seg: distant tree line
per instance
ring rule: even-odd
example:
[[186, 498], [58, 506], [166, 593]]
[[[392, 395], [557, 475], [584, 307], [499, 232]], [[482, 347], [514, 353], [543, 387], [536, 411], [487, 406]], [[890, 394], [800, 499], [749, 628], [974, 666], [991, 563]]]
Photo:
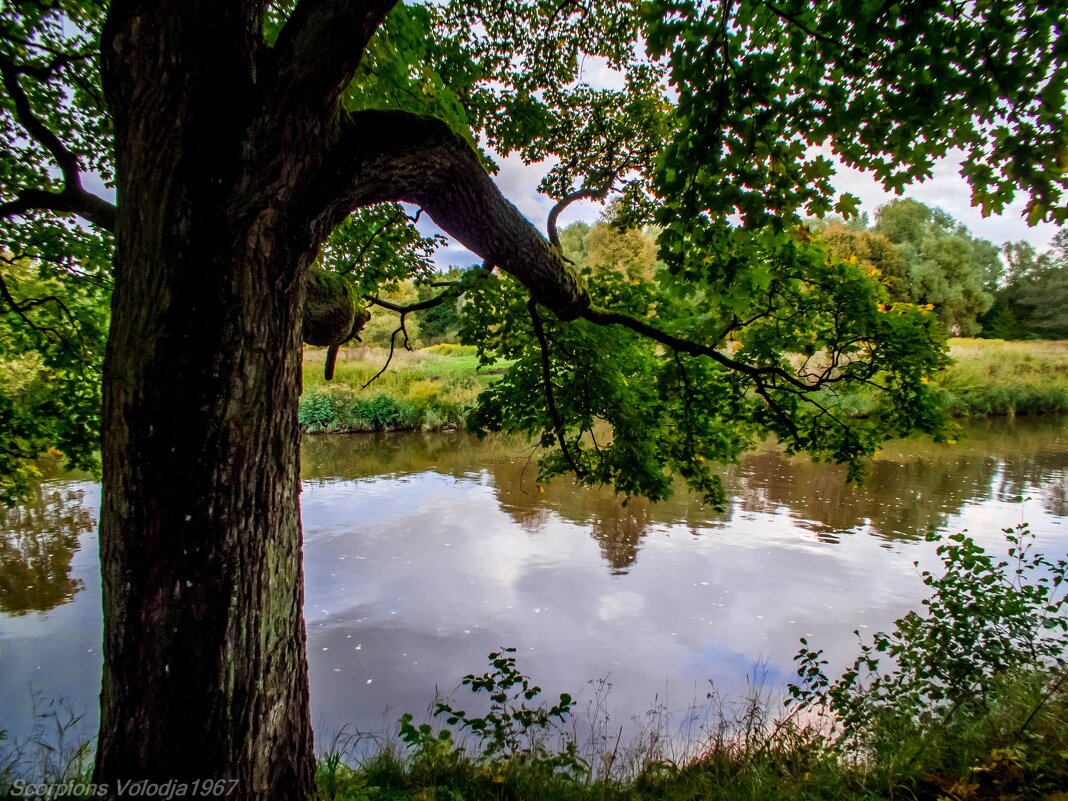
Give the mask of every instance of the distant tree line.
[[[858, 262], [877, 272], [888, 288], [891, 300], [931, 306], [949, 335], [1012, 339], [1045, 339], [1068, 338], [1068, 228], [1057, 233], [1050, 251], [1039, 253], [1027, 242], [1008, 243], [1000, 249], [994, 243], [977, 237], [945, 211], [908, 199], [891, 201], [876, 212], [874, 223], [865, 215], [847, 220], [835, 216], [810, 221], [810, 229], [832, 257]], [[560, 236], [565, 253], [581, 270], [595, 276], [611, 270], [630, 278], [649, 277], [664, 265], [657, 261], [656, 229], [622, 230], [613, 225], [611, 210], [604, 219], [592, 225], [578, 221], [563, 229]]]
[[1068, 227], [1055, 234], [1050, 250], [1039, 253], [1027, 242], [1007, 243], [1003, 249], [1007, 267], [1005, 279], [996, 294], [994, 302], [989, 310], [982, 318], [982, 336], [1006, 339], [1068, 339]]
[[[1068, 339], [1068, 228], [1057, 233], [1050, 250], [1039, 253], [1026, 241], [1007, 243], [1002, 247], [975, 236], [946, 211], [909, 199], [891, 201], [877, 210], [873, 223], [866, 214], [848, 220], [834, 216], [808, 221], [811, 232], [834, 258], [857, 262], [876, 272], [888, 288], [891, 301], [913, 303], [932, 308], [948, 335], [1006, 339]], [[621, 228], [611, 207], [597, 223], [574, 222], [560, 231], [560, 242], [566, 256], [587, 278], [602, 279], [611, 272], [629, 281], [650, 280], [665, 266], [658, 259], [658, 228]], [[404, 327], [414, 348], [459, 340], [462, 298], [445, 297], [442, 303], [408, 316]], [[445, 274], [425, 272], [418, 280], [399, 280], [387, 285], [381, 297], [397, 304], [415, 304], [441, 294], [440, 285], [459, 280], [465, 271], [455, 267]], [[397, 325], [397, 316], [376, 308], [361, 337], [366, 345], [388, 347]]]
[[998, 248], [991, 242], [973, 237], [967, 229], [946, 212], [908, 199], [891, 202], [879, 209], [873, 226], [863, 216], [847, 222], [833, 220], [813, 225], [831, 255], [841, 258], [857, 260], [879, 270], [893, 301], [909, 302], [932, 307], [949, 335], [976, 336], [982, 331], [981, 317], [992, 307], [1003, 270]]

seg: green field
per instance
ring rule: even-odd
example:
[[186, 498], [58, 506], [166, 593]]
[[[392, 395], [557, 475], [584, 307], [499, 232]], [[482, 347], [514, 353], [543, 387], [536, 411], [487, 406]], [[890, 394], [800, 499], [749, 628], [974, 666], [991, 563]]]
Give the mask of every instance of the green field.
[[332, 382], [325, 382], [323, 375], [324, 349], [306, 349], [304, 356], [304, 388], [299, 413], [302, 426], [310, 432], [332, 431], [439, 430], [462, 428], [478, 394], [492, 381], [502, 368], [479, 369], [475, 348], [443, 343], [416, 351], [397, 349], [383, 373], [389, 354], [388, 349], [374, 348], [345, 349], [340, 353]]
[[1018, 341], [967, 339], [951, 339], [950, 350], [954, 363], [937, 382], [947, 391], [950, 411], [954, 416], [967, 417], [1061, 413], [1068, 411], [1068, 341]]
[[[312, 432], [406, 430], [439, 430], [462, 428], [477, 396], [505, 368], [504, 364], [481, 370], [473, 347], [444, 344], [416, 351], [396, 350], [387, 370], [363, 388], [384, 366], [390, 352], [380, 348], [354, 348], [341, 351], [333, 382], [323, 380], [324, 349], [306, 349], [304, 359], [304, 394], [301, 401], [300, 420], [305, 429]], [[950, 413], [958, 417], [1006, 416], [1068, 412], [1068, 341], [1009, 341], [960, 338], [950, 341], [950, 352], [955, 363], [936, 380], [945, 391]]]

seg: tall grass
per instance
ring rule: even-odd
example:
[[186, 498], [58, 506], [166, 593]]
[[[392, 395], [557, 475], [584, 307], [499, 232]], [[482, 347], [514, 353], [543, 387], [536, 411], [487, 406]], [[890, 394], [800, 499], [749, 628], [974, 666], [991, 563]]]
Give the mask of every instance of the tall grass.
[[[323, 379], [324, 350], [306, 350], [304, 358], [304, 388], [299, 411], [300, 423], [305, 430], [313, 432], [391, 431], [396, 430], [445, 430], [462, 428], [478, 394], [493, 380], [494, 370], [480, 369], [474, 349], [457, 345], [443, 344], [412, 352], [398, 348], [390, 358], [388, 349], [374, 348], [347, 349], [340, 353], [332, 383]], [[383, 371], [388, 358], [389, 366]]]
[[74, 791], [89, 784], [93, 762], [93, 747], [82, 726], [82, 718], [65, 699], [47, 700], [34, 690], [32, 698], [34, 724], [30, 732], [19, 739], [8, 739], [6, 731], [0, 730], [0, 799], [20, 797], [19, 788], [24, 789], [23, 795], [34, 795], [24, 786], [28, 783], [36, 787], [52, 787], [55, 795], [63, 794], [81, 797]]
[[950, 341], [950, 352], [955, 363], [943, 373], [937, 382], [946, 390], [951, 414], [959, 417], [1006, 416], [1068, 412], [1068, 341], [1009, 341], [960, 338]]

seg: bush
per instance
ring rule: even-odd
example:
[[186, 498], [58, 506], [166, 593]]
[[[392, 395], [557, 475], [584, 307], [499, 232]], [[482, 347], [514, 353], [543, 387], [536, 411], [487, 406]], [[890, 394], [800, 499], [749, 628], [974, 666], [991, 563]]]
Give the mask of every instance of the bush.
[[336, 409], [330, 396], [322, 393], [315, 393], [301, 397], [298, 412], [298, 423], [307, 431], [314, 432], [328, 430], [336, 428], [338, 421]]
[[[1035, 551], [1033, 535], [1025, 524], [1005, 531], [1009, 558], [996, 560], [964, 533], [951, 535], [936, 549], [946, 571], [940, 577], [924, 570], [923, 582], [933, 592], [923, 603], [926, 613], [908, 612], [889, 633], [879, 632], [838, 679], [827, 678], [821, 650], [813, 650], [804, 638], [797, 659], [799, 682], [789, 687], [792, 703], [833, 720], [833, 748], [883, 777], [889, 785], [931, 780], [931, 776], [950, 775], [952, 782], [974, 782], [995, 763], [1013, 753], [1020, 783], [1068, 780], [1068, 728], [1063, 725], [1068, 706], [1068, 660], [1068, 619], [1065, 615], [1068, 560], [1052, 561]], [[1023, 770], [1028, 765], [1043, 765], [1044, 780]]]

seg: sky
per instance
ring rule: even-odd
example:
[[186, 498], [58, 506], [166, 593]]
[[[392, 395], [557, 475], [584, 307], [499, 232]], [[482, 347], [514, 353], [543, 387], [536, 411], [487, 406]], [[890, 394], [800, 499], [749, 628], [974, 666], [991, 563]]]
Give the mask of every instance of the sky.
[[[969, 187], [959, 173], [961, 161], [959, 155], [948, 157], [935, 164], [931, 178], [907, 188], [903, 196], [946, 211], [968, 228], [974, 236], [1000, 244], [1009, 241], [1028, 241], [1039, 251], [1048, 248], [1057, 228], [1048, 223], [1029, 228], [1023, 216], [1024, 198], [1020, 197], [1000, 215], [983, 218], [978, 208], [971, 207]], [[545, 163], [525, 165], [519, 157], [496, 158], [501, 170], [494, 179], [505, 196], [535, 225], [544, 233], [547, 215], [554, 201], [537, 192], [537, 186], [548, 169]], [[871, 175], [838, 164], [834, 183], [838, 192], [849, 192], [861, 198], [861, 210], [873, 219], [877, 208], [895, 198], [895, 194], [885, 192]], [[450, 241], [449, 245], [437, 253], [436, 262], [441, 270], [451, 266], [469, 266], [482, 261], [457, 243]], [[590, 201], [580, 201], [571, 205], [561, 217], [560, 228], [574, 221], [594, 222], [601, 216], [603, 205]], [[431, 223], [421, 221], [420, 228], [425, 234], [441, 232]]]

